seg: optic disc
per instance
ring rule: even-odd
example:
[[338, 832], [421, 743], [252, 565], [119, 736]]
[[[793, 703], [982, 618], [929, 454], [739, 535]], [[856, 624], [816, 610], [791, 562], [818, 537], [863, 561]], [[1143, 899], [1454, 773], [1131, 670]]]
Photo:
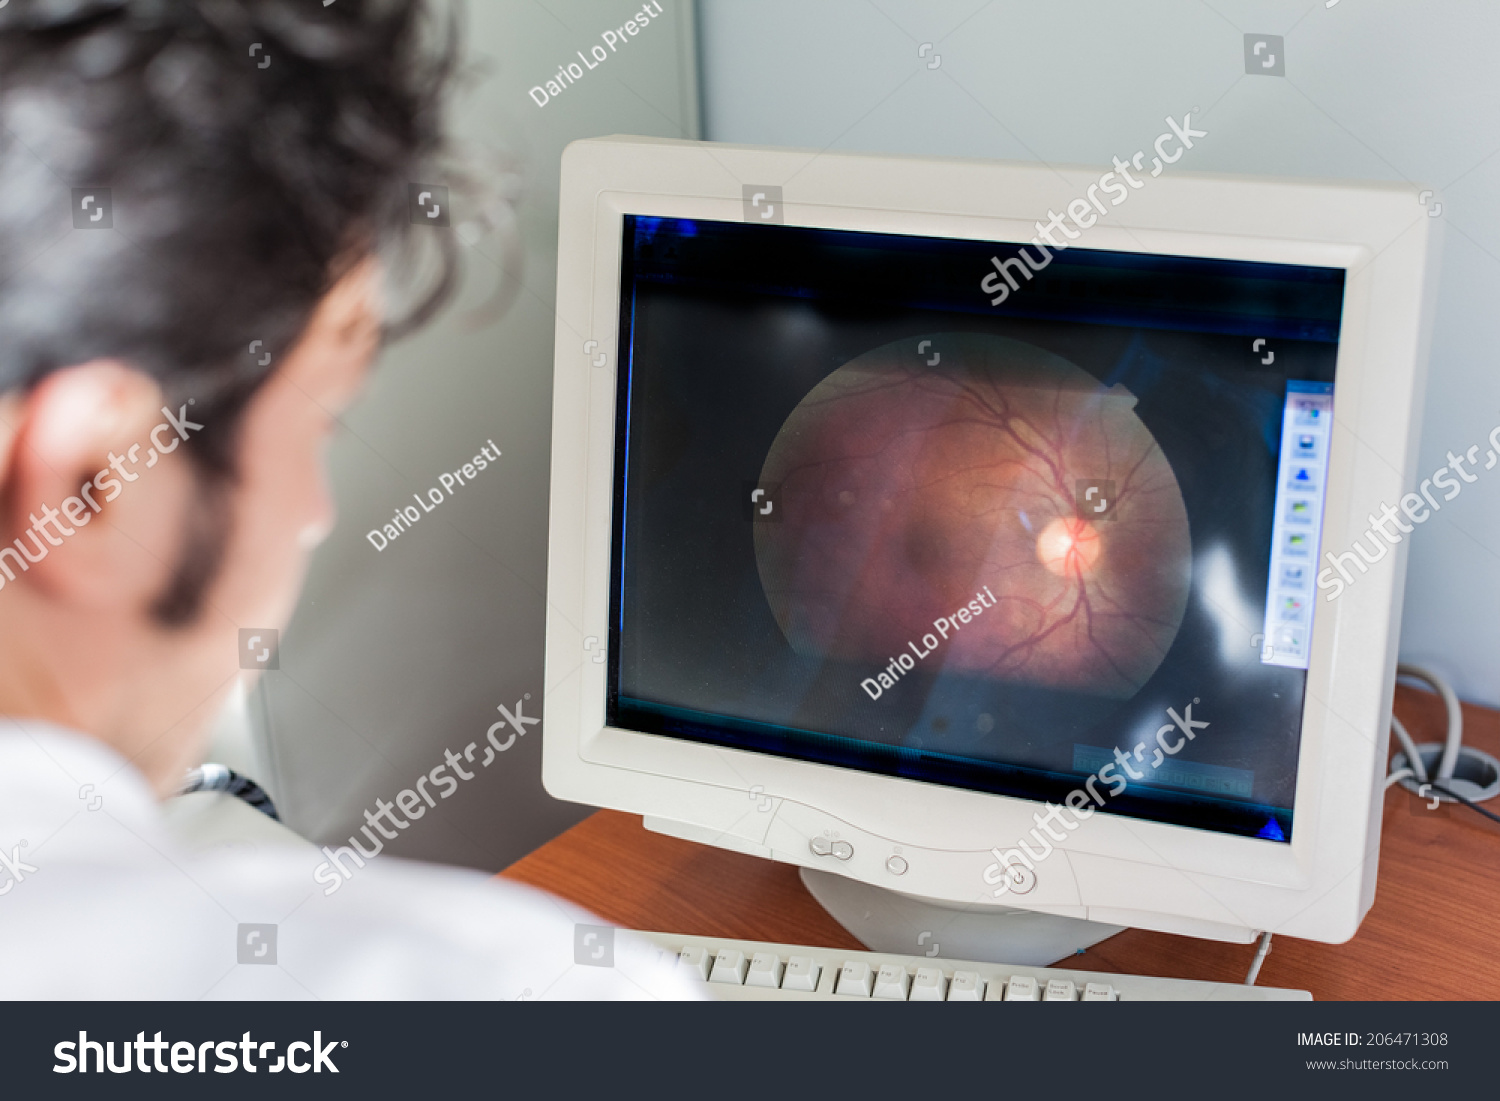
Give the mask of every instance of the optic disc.
[[1037, 540], [1037, 559], [1052, 573], [1062, 577], [1080, 577], [1092, 572], [1102, 553], [1102, 543], [1098, 530], [1086, 519], [1075, 517], [1057, 517], [1046, 525]]

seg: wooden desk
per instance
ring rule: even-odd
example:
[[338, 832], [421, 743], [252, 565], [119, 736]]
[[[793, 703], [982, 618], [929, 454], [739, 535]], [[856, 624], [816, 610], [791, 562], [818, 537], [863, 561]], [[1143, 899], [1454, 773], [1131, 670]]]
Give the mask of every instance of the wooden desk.
[[[1319, 1000], [1497, 999], [1500, 987], [1500, 826], [1461, 806], [1429, 811], [1400, 787], [1387, 791], [1376, 901], [1356, 936], [1344, 946], [1276, 937], [1258, 980], [1266, 985], [1307, 989]], [[630, 928], [857, 949], [863, 947], [825, 912], [802, 886], [795, 867], [650, 833], [636, 816], [601, 810], [507, 869], [503, 875], [550, 891], [587, 908], [609, 921]], [[1081, 969], [1233, 982], [1242, 981], [1255, 948], [1129, 929], [1068, 962]], [[1429, 693], [1402, 687], [1397, 690], [1396, 711], [1418, 743], [1443, 740], [1442, 704]], [[1500, 713], [1465, 705], [1465, 743], [1500, 757]]]

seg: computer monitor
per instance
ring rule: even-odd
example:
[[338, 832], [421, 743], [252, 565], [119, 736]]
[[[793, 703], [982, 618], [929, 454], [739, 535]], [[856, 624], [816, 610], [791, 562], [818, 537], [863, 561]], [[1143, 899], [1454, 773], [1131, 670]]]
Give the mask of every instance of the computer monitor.
[[1373, 899], [1406, 541], [1400, 508], [1412, 484], [1437, 230], [1412, 187], [1127, 172], [609, 138], [572, 144], [562, 163], [552, 468], [544, 784], [555, 797], [645, 814], [650, 828], [823, 872], [820, 900], [874, 888], [972, 914], [1022, 912], [1092, 922], [1063, 934], [1083, 944], [1125, 925], [1247, 943], [1261, 930], [1338, 943], [1352, 936]]

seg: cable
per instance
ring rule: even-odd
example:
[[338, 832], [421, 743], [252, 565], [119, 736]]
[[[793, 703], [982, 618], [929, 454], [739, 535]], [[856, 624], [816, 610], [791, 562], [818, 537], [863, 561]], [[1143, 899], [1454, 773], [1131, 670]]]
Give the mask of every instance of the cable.
[[1386, 790], [1397, 783], [1405, 779], [1416, 777], [1416, 773], [1410, 768], [1403, 768], [1387, 776], [1384, 786]]
[[1447, 796], [1465, 805], [1493, 821], [1500, 822], [1500, 816], [1480, 806], [1471, 800], [1436, 783], [1432, 783], [1428, 785], [1429, 790], [1436, 792], [1441, 795]]
[[1441, 676], [1423, 667], [1401, 664], [1397, 668], [1397, 676], [1419, 680], [1430, 686], [1443, 701], [1447, 731], [1435, 778], [1430, 776], [1413, 740], [1404, 725], [1393, 714], [1390, 721], [1392, 733], [1401, 744], [1407, 767], [1396, 770], [1386, 777], [1384, 791], [1404, 780], [1413, 779], [1420, 785], [1419, 796], [1434, 792], [1466, 806], [1493, 821], [1500, 822], [1500, 816], [1478, 805], [1475, 801], [1452, 790], [1448, 785], [1452, 780], [1462, 746], [1462, 711], [1455, 691]]
[[280, 821], [278, 813], [269, 795], [254, 781], [221, 764], [205, 763], [201, 767], [190, 770], [177, 794], [183, 795], [201, 791], [215, 791], [233, 795], [276, 821]]
[[1424, 783], [1428, 782], [1429, 778], [1424, 764], [1409, 733], [1399, 719], [1392, 715], [1391, 722], [1392, 733], [1396, 735], [1402, 746], [1409, 767], [1405, 770], [1413, 775], [1419, 782]]
[[[1399, 664], [1396, 676], [1413, 678], [1427, 683], [1443, 699], [1447, 721], [1447, 733], [1436, 776], [1437, 781], [1447, 783], [1453, 776], [1462, 740], [1462, 710], [1455, 691], [1441, 676], [1421, 666]], [[1424, 766], [1415, 763], [1418, 759], [1413, 752], [1408, 755], [1420, 774], [1425, 771]], [[1428, 776], [1421, 779], [1426, 782]]]
[[1268, 931], [1262, 934], [1257, 951], [1244, 981], [1244, 985], [1254, 985], [1263, 963], [1271, 948], [1272, 934]]

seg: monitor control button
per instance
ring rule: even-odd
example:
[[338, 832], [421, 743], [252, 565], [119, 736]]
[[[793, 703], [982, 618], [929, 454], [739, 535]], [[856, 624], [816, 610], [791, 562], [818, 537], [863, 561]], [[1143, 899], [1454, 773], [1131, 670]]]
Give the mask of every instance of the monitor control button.
[[1010, 892], [1014, 894], [1026, 894], [1033, 890], [1037, 884], [1037, 876], [1033, 870], [1022, 865], [1011, 865], [1008, 870], [1008, 877], [1010, 884]]
[[807, 848], [813, 850], [813, 856], [835, 856], [839, 859], [849, 859], [853, 854], [853, 846], [847, 841], [832, 841], [825, 837], [816, 837], [807, 842]]
[[812, 853], [819, 856], [832, 856], [838, 859], [847, 861], [854, 855], [853, 845], [846, 841], [834, 841], [824, 837], [814, 837], [809, 841], [809, 846]]
[[896, 855], [892, 855], [886, 862], [886, 868], [891, 874], [898, 875], [904, 875], [907, 871], [909, 867], [908, 863], [903, 857]]

